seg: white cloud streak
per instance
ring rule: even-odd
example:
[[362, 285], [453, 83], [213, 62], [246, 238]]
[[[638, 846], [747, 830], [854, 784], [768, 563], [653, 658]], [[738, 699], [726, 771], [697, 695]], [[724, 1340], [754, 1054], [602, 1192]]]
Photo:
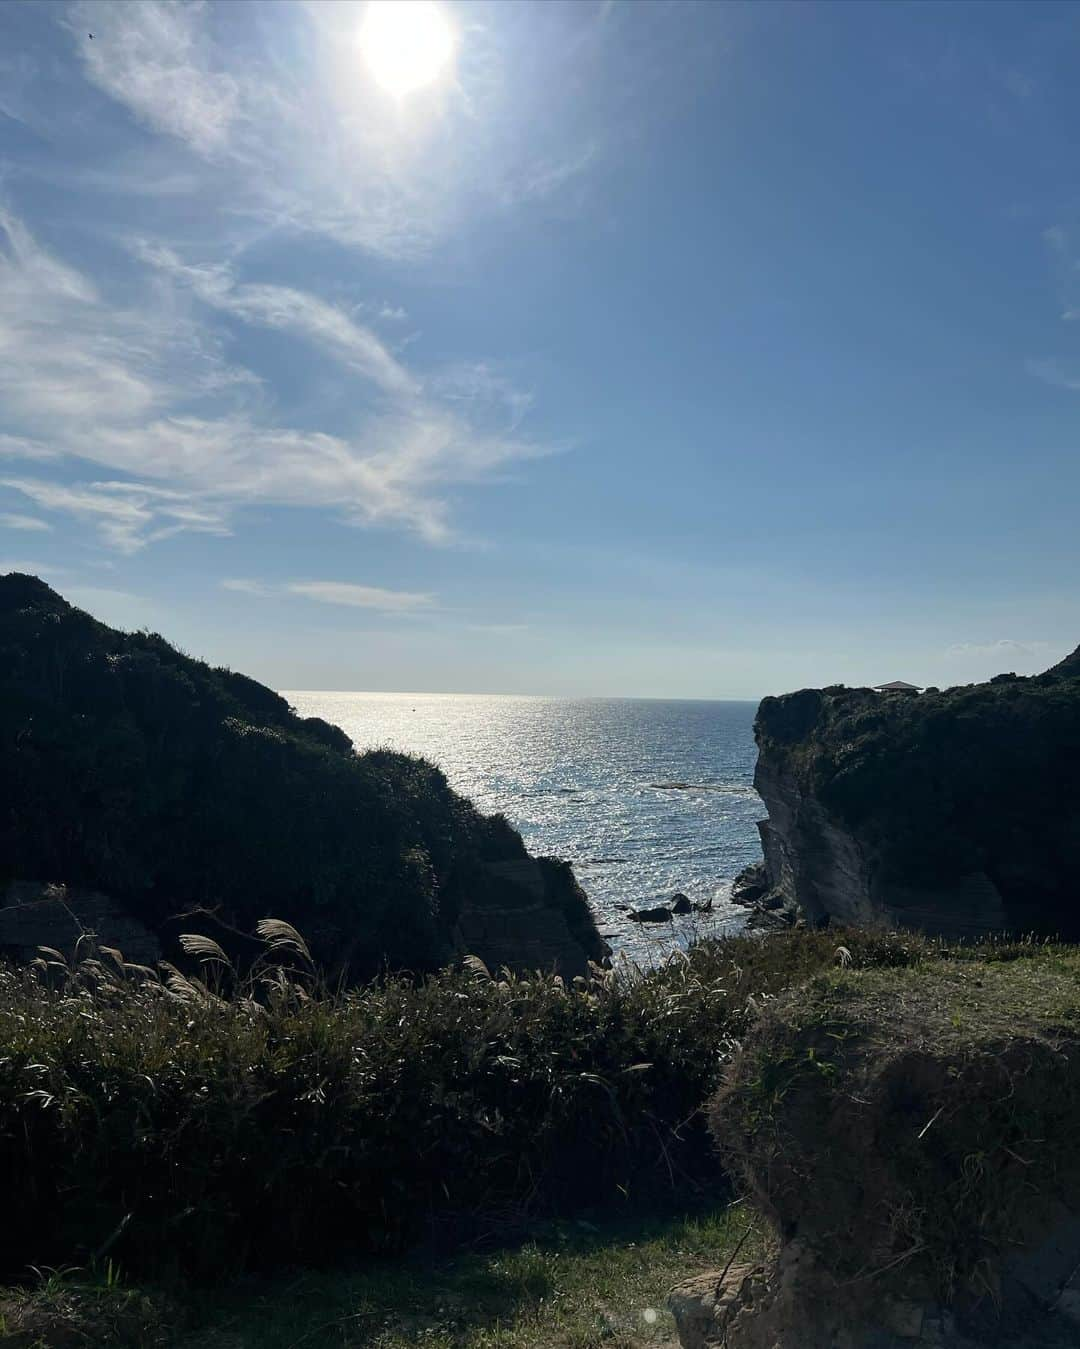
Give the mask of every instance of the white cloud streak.
[[0, 527], [22, 532], [50, 532], [53, 528], [48, 522], [37, 517], [12, 513], [0, 513]]
[[70, 11], [69, 26], [81, 39], [87, 30], [94, 31], [94, 40], [79, 42], [88, 77], [111, 97], [126, 105], [138, 119], [151, 128], [179, 138], [203, 155], [219, 154], [226, 150], [237, 114], [240, 91], [237, 81], [226, 73], [209, 68], [213, 58], [205, 32], [206, 5], [200, 0], [185, 4], [162, 3], [118, 4], [78, 3]]
[[236, 284], [228, 268], [222, 265], [204, 266], [185, 266], [171, 249], [143, 242], [136, 245], [139, 256], [162, 271], [190, 286], [201, 302], [252, 325], [288, 332], [317, 346], [391, 394], [416, 394], [419, 390], [418, 382], [395, 358], [378, 336], [341, 310], [308, 293], [277, 285]]
[[38, 479], [0, 478], [0, 485], [21, 493], [42, 509], [66, 513], [95, 527], [107, 544], [123, 554], [135, 553], [145, 545], [184, 531], [219, 534], [230, 532], [221, 514], [209, 506], [197, 504], [182, 493], [143, 484], [120, 482], [95, 482], [74, 487]]
[[244, 578], [225, 578], [220, 583], [220, 587], [226, 591], [262, 597], [268, 597], [273, 593], [270, 587], [261, 582]]
[[1022, 641], [1006, 638], [981, 642], [955, 643], [948, 648], [946, 654], [951, 658], [988, 657], [1007, 659], [1018, 657], [1034, 658], [1043, 656], [1057, 649], [1053, 643], [1038, 640], [1034, 641]]
[[178, 396], [198, 397], [235, 381], [240, 373], [229, 370], [209, 336], [174, 312], [151, 312], [108, 303], [87, 278], [52, 255], [35, 240], [20, 219], [0, 204], [0, 403], [7, 417], [22, 425], [25, 433], [0, 435], [0, 455], [43, 460], [56, 455], [55, 434], [65, 428], [136, 421], [170, 405]]
[[1080, 391], [1080, 366], [1054, 357], [1044, 359], [1031, 359], [1026, 362], [1028, 373], [1052, 386], [1072, 391]]
[[434, 597], [428, 593], [394, 591], [376, 587], [332, 581], [309, 581], [305, 582], [291, 582], [285, 587], [289, 594], [301, 596], [319, 603], [373, 609], [385, 612], [412, 612], [430, 607]]
[[[53, 460], [59, 457], [59, 452], [53, 447], [27, 437], [0, 434], [0, 458], [10, 458], [40, 461]], [[2, 320], [0, 320], [0, 328], [2, 328]]]
[[[425, 382], [412, 373], [372, 331], [318, 297], [289, 287], [237, 282], [227, 266], [190, 266], [165, 247], [143, 244], [137, 250], [156, 276], [154, 302], [137, 309], [110, 305], [81, 274], [43, 250], [13, 215], [0, 216], [6, 248], [0, 255], [0, 379], [0, 398], [17, 425], [0, 439], [0, 454], [9, 459], [77, 458], [132, 478], [58, 483], [25, 474], [11, 475], [5, 484], [47, 511], [65, 512], [96, 529], [106, 545], [126, 554], [181, 531], [226, 534], [235, 511], [253, 504], [331, 509], [344, 523], [405, 528], [436, 544], [452, 538], [447, 494], [456, 485], [489, 480], [510, 463], [548, 452], [517, 432], [530, 400], [484, 365], [458, 367]], [[252, 372], [226, 363], [219, 334], [184, 312], [192, 296], [213, 314], [225, 314], [269, 333], [284, 333], [333, 357], [355, 382], [355, 431], [351, 436], [281, 423], [257, 396], [259, 381]]]
[[231, 578], [221, 581], [221, 588], [232, 592], [264, 598], [279, 596], [294, 596], [324, 604], [377, 610], [386, 613], [414, 613], [430, 608], [434, 602], [434, 596], [428, 593], [400, 591], [349, 582], [325, 580], [305, 581], [292, 581], [277, 585], [245, 578]]

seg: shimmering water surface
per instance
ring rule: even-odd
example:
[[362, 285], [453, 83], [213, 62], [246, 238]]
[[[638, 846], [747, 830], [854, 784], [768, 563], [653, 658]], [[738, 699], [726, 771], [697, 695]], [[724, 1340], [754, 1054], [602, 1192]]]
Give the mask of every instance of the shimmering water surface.
[[[699, 931], [729, 930], [742, 922], [742, 912], [727, 901], [731, 880], [744, 865], [761, 857], [755, 823], [765, 812], [751, 784], [755, 755], [751, 726], [756, 704], [745, 702], [598, 699], [576, 700], [507, 696], [286, 692], [299, 714], [319, 716], [342, 727], [359, 749], [382, 746], [423, 755], [440, 765], [452, 785], [486, 812], [502, 811], [521, 832], [530, 851], [567, 858], [590, 897], [602, 932], [616, 949], [638, 957]], [[713, 900], [713, 916], [694, 915], [662, 928], [633, 925], [616, 905], [643, 907], [665, 901], [678, 890], [696, 902]]]

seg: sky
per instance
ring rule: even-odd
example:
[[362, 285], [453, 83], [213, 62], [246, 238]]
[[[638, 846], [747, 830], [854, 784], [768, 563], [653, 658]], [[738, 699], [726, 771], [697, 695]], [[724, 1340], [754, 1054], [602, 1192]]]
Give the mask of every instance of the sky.
[[[434, 2], [443, 63], [419, 88], [389, 81], [366, 3], [8, 3], [0, 5], [0, 570], [33, 571], [104, 622], [159, 631], [190, 652], [284, 688], [752, 698], [801, 686], [898, 680], [943, 686], [1047, 667], [1080, 641], [1080, 6], [1072, 3], [819, 4]], [[400, 56], [408, 77], [432, 22], [430, 3]]]

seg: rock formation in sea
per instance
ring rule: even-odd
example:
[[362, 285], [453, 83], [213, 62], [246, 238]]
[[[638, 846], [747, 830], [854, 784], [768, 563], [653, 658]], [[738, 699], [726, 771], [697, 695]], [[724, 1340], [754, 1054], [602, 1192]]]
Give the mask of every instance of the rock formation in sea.
[[467, 951], [494, 968], [547, 969], [574, 976], [609, 954], [568, 864], [530, 857], [519, 835], [502, 816], [485, 816], [450, 788], [439, 768], [416, 757], [383, 751], [357, 754], [343, 731], [317, 718], [299, 718], [279, 695], [248, 677], [190, 658], [153, 633], [123, 633], [99, 623], [31, 575], [0, 576], [0, 950], [19, 956], [42, 944], [70, 950], [84, 928], [131, 954], [173, 953], [179, 931], [206, 931], [242, 961], [256, 921], [270, 915], [295, 924], [326, 968], [358, 978], [386, 966], [427, 970]]
[[762, 701], [754, 727], [759, 753], [754, 783], [769, 812], [760, 827], [766, 876], [747, 875], [740, 885], [745, 901], [783, 910], [808, 922], [915, 928], [948, 936], [974, 936], [1001, 931], [1080, 937], [1080, 647], [1069, 658], [1039, 676], [999, 675], [987, 683], [919, 693], [883, 693], [861, 688], [810, 689]]

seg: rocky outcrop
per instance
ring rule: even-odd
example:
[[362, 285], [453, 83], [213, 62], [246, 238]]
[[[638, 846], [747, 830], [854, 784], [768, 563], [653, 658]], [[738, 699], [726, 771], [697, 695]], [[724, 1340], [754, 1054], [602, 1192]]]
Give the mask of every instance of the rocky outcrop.
[[526, 858], [485, 864], [482, 875], [464, 902], [458, 921], [457, 941], [461, 953], [478, 956], [493, 973], [505, 967], [517, 972], [554, 971], [566, 978], [588, 975], [590, 962], [602, 964], [611, 956], [611, 949], [594, 928], [583, 891], [578, 886], [568, 865], [553, 858]]
[[673, 910], [665, 905], [660, 905], [632, 911], [628, 914], [629, 921], [641, 924], [666, 923], [671, 922], [673, 917]]
[[1080, 936], [1080, 780], [1080, 658], [1074, 656], [1040, 677], [1000, 676], [986, 684], [916, 695], [837, 687], [768, 698], [761, 703], [754, 728], [759, 750], [754, 784], [769, 811], [760, 832], [768, 887], [751, 901], [811, 923], [913, 928], [950, 937], [973, 937], [1006, 931]]

